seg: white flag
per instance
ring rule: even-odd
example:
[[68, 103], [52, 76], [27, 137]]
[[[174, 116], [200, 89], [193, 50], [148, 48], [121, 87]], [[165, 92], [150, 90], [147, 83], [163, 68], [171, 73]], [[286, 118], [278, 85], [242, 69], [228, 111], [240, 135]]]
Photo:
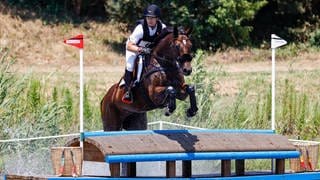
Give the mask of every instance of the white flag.
[[287, 43], [288, 42], [274, 34], [272, 34], [271, 37], [271, 48], [276, 48], [284, 45], [287, 44]]

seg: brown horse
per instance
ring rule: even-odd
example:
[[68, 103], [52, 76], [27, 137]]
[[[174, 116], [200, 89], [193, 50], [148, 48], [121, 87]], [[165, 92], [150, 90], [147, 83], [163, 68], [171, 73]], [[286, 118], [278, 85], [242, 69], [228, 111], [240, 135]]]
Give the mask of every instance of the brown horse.
[[125, 91], [124, 87], [120, 85], [120, 82], [113, 85], [108, 91], [101, 101], [101, 116], [102, 118], [104, 131], [118, 131], [123, 129], [130, 130], [143, 130], [147, 129], [147, 121], [146, 112], [158, 108], [166, 108], [165, 114], [168, 116], [176, 109], [176, 98], [180, 100], [185, 100], [189, 94], [190, 100], [190, 107], [187, 111], [187, 116], [191, 117], [195, 115], [198, 109], [196, 105], [195, 91], [193, 87], [185, 84], [184, 75], [190, 75], [192, 70], [191, 63], [192, 58], [191, 53], [191, 48], [192, 44], [189, 38], [190, 30], [179, 30], [174, 28], [173, 32], [168, 30], [163, 33], [160, 40], [156, 43], [149, 60], [145, 60], [147, 64], [143, 70], [142, 77], [140, 81], [132, 90], [134, 101], [132, 104], [124, 104], [121, 99]]

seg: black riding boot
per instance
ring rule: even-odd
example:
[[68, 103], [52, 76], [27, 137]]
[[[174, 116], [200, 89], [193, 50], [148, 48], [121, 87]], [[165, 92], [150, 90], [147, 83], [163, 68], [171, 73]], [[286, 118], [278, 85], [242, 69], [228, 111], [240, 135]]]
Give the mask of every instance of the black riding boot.
[[133, 101], [133, 96], [131, 90], [132, 81], [133, 77], [133, 72], [131, 72], [127, 70], [126, 69], [124, 77], [125, 83], [125, 91], [126, 91], [122, 98], [122, 101], [127, 104], [131, 104]]

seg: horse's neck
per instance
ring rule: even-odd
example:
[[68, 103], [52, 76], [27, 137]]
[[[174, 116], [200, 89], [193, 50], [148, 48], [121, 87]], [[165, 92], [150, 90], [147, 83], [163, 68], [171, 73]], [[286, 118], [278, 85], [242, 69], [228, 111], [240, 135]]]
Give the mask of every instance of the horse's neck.
[[169, 34], [168, 36], [161, 40], [156, 46], [153, 50], [153, 52], [151, 56], [150, 63], [149, 62], [146, 68], [146, 72], [151, 71], [156, 71], [159, 69], [161, 69], [161, 71], [179, 71], [179, 70], [176, 63], [176, 57], [174, 57], [174, 55], [171, 51], [170, 43], [168, 42], [171, 42], [170, 38], [171, 38]]
[[171, 48], [169, 44], [170, 43], [164, 42], [163, 44], [159, 44], [159, 47], [156, 48], [153, 53], [153, 56], [160, 66], [170, 68], [174, 68], [176, 65], [176, 58], [172, 51], [171, 52]]

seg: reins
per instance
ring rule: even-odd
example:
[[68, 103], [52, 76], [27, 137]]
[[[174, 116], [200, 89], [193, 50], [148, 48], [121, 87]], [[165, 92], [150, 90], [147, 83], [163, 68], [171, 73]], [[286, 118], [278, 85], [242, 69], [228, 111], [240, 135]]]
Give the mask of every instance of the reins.
[[[172, 69], [172, 68], [176, 68], [176, 63], [178, 59], [176, 58], [171, 58], [164, 56], [161, 57], [161, 56], [154, 54], [151, 56], [154, 57], [157, 61], [162, 67], [165, 66], [169, 66], [166, 68], [168, 68]], [[171, 65], [171, 68], [170, 67]]]

